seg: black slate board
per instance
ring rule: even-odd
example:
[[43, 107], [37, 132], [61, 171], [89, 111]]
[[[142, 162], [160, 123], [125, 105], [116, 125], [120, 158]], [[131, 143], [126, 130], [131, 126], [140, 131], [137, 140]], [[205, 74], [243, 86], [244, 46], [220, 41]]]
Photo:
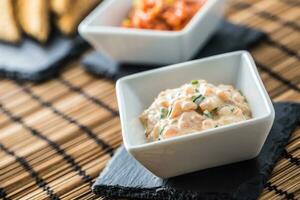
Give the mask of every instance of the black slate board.
[[293, 130], [295, 129], [300, 118], [300, 104], [292, 103], [274, 103], [276, 117], [270, 133], [258, 157], [254, 159], [224, 166], [209, 169], [164, 180], [155, 176], [141, 165], [132, 157], [129, 155], [123, 146], [119, 148], [114, 156], [100, 175], [93, 186], [93, 192], [98, 195], [113, 198], [145, 199], [180, 200], [194, 200], [198, 199], [205, 200], [210, 200], [214, 199], [227, 200], [231, 199], [240, 200], [256, 200], [263, 189], [268, 177], [277, 161], [280, 157], [286, 145]]
[[[67, 62], [73, 58], [78, 56], [87, 49], [89, 45], [79, 36], [68, 38], [61, 35], [56, 31], [53, 31], [51, 39], [47, 44], [43, 45], [29, 38], [24, 38], [21, 44], [15, 45], [0, 42], [0, 76], [3, 77], [19, 80], [24, 80], [38, 82], [44, 81], [57, 75], [64, 62]], [[195, 58], [197, 58], [238, 50], [246, 49], [261, 39], [264, 35], [262, 32], [241, 26], [235, 25], [225, 21], [223, 21], [214, 35], [203, 49], [199, 52]], [[116, 79], [122, 76], [154, 68], [161, 67], [157, 66], [142, 64], [130, 64], [118, 63], [112, 60], [109, 60], [98, 53], [94, 51], [86, 56], [82, 61], [85, 69], [94, 74], [104, 76], [108, 78]]]
[[61, 68], [63, 63], [68, 61], [73, 58], [80, 55], [88, 46], [88, 45], [80, 36], [76, 36], [71, 38], [63, 36], [57, 32], [54, 32], [51, 36], [50, 41], [46, 44], [41, 44], [27, 37], [25, 37], [21, 43], [17, 45], [14, 45], [6, 43], [0, 43], [0, 76], [3, 77], [20, 80], [26, 80], [38, 82], [46, 80], [56, 75]]
[[[264, 33], [257, 30], [233, 24], [226, 21], [222, 21], [222, 22], [214, 35], [210, 39], [207, 43], [197, 54], [194, 58], [195, 59], [238, 50], [245, 50], [249, 48], [265, 36]], [[91, 73], [103, 76], [107, 78], [115, 79], [115, 80], [123, 76], [159, 67], [161, 66], [157, 66], [146, 64], [133, 64], [119, 63], [113, 60], [107, 58], [95, 51], [88, 54], [83, 58], [81, 62], [86, 70]]]

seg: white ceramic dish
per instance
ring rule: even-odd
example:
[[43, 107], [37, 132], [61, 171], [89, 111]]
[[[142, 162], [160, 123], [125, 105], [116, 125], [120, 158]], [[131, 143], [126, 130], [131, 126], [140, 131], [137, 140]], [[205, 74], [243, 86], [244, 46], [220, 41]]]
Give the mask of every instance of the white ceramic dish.
[[[260, 78], [253, 60], [250, 54], [244, 51], [240, 51], [207, 58], [174, 65], [128, 76], [117, 81], [117, 96], [121, 120], [123, 140], [126, 148], [131, 155], [154, 174], [164, 178], [175, 176], [199, 170], [254, 158], [258, 155], [272, 126], [274, 118], [274, 108]], [[139, 116], [153, 101], [160, 91], [170, 88], [176, 88], [183, 84], [198, 79], [204, 79], [214, 84], [230, 84], [241, 90], [247, 99], [253, 114], [253, 118], [249, 120], [204, 131], [176, 137], [165, 140], [147, 143], [143, 127], [139, 120]]]
[[132, 5], [132, 0], [106, 0], [95, 9], [79, 26], [79, 33], [99, 51], [104, 54], [118, 61], [133, 63], [145, 63], [168, 64], [181, 62], [189, 60], [205, 43], [211, 34], [214, 32], [222, 17], [225, 5], [225, 0], [208, 0], [182, 31], [161, 31], [125, 28], [120, 27], [122, 20], [125, 19]]

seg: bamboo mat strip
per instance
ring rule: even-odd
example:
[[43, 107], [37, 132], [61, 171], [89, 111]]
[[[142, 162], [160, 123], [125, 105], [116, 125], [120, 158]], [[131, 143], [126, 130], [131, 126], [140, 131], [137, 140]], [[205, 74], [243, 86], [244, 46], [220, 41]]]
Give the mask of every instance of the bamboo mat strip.
[[[257, 11], [253, 14], [258, 14], [258, 16], [262, 17], [275, 22], [279, 23], [283, 26], [286, 26], [295, 29], [295, 31], [299, 31], [300, 30], [300, 26], [297, 24], [293, 22], [288, 21], [288, 22], [283, 21], [277, 16], [272, 14], [265, 11]], [[287, 46], [275, 40], [268, 34], [265, 40], [263, 41], [270, 45], [274, 47], [279, 49], [289, 55], [289, 56], [297, 58], [298, 60], [300, 59], [300, 55], [295, 51]], [[244, 2], [238, 2], [240, 3], [236, 4], [238, 6], [233, 6], [237, 9], [244, 8], [244, 7], [239, 6], [240, 4], [249, 6], [249, 7], [253, 8], [253, 6]]]
[[[279, 80], [284, 82], [285, 84], [289, 83], [287, 84], [293, 87], [294, 89], [299, 90], [299, 87], [298, 87], [293, 84], [291, 84], [291, 81], [287, 81], [287, 79], [278, 74], [276, 74], [272, 71], [267, 69], [272, 69], [268, 65], [260, 63], [260, 68], [268, 73], [275, 78]], [[270, 39], [270, 36], [268, 36], [266, 41], [268, 41], [268, 43], [275, 46], [275, 48], [279, 48], [281, 50], [285, 52], [287, 52], [287, 54], [291, 56], [295, 56], [298, 60], [299, 55], [295, 52], [287, 47], [276, 42], [273, 41], [275, 40]], [[251, 5], [244, 2], [238, 2], [234, 5], [238, 4], [239, 5], [247, 5], [247, 7], [251, 6], [252, 7]], [[299, 74], [298, 72], [298, 77], [295, 77], [297, 82], [299, 82], [300, 78], [299, 79]], [[274, 21], [279, 18], [278, 17], [276, 18], [270, 18]], [[267, 14], [271, 16], [275, 16], [277, 15], [271, 14]], [[294, 23], [290, 22], [286, 24], [291, 24], [295, 25]], [[266, 15], [261, 15], [264, 16]], [[297, 26], [292, 26], [295, 27]]]
[[[120, 127], [114, 85], [112, 81], [91, 76], [82, 69], [75, 59], [63, 69], [60, 77], [43, 84], [38, 85], [27, 83], [19, 83], [7, 80], [0, 80], [0, 199], [97, 199], [89, 189], [99, 172], [104, 168], [112, 153], [121, 143]], [[300, 45], [299, 30], [300, 22], [300, 0], [230, 0], [226, 16], [231, 22], [256, 28], [266, 32], [266, 38], [251, 48], [251, 52], [258, 66], [259, 72], [268, 92], [274, 101], [290, 100], [300, 102], [300, 73], [299, 69], [300, 63], [299, 55]], [[260, 198], [264, 200], [283, 199], [300, 199], [300, 127], [293, 134], [280, 159], [274, 169]]]
[[[17, 156], [13, 151], [11, 151], [4, 146], [4, 145], [0, 143], [0, 149], [2, 150], [9, 155], [15, 157], [15, 158], [22, 166], [31, 176], [35, 181], [38, 186], [43, 189], [43, 191], [47, 192], [47, 193], [51, 199], [59, 199], [59, 198], [54, 192], [48, 185], [45, 181], [45, 180], [40, 177], [37, 172], [33, 170], [26, 160], [22, 157]], [[4, 192], [3, 194], [6, 196], [6, 195]], [[4, 191], [2, 188], [1, 191]]]
[[42, 100], [39, 96], [35, 95], [30, 89], [31, 88], [23, 87], [20, 84], [20, 86], [23, 90], [26, 93], [30, 96], [35, 100], [37, 101], [43, 106], [50, 109], [52, 112], [59, 116], [63, 119], [67, 121], [71, 124], [73, 124], [76, 126], [85, 133], [93, 140], [104, 150], [111, 154], [112, 156], [113, 148], [111, 147], [106, 143], [102, 140], [97, 137], [88, 127], [81, 124], [76, 120], [60, 111], [54, 107], [52, 105], [50, 102]]
[[298, 166], [300, 166], [300, 158], [294, 156], [285, 150], [283, 154], [284, 158], [288, 159], [290, 162]]
[[[272, 76], [276, 79], [284, 83], [285, 84], [286, 84], [290, 87], [297, 90], [298, 91], [299, 91], [299, 87], [294, 84], [290, 81], [282, 76], [273, 72], [271, 69], [271, 67], [264, 65], [266, 64], [259, 63], [258, 67], [262, 70], [266, 72]], [[284, 51], [286, 51], [290, 52], [290, 50], [288, 50], [285, 48], [284, 47]], [[293, 51], [292, 53], [288, 53], [294, 55], [296, 54]], [[297, 77], [298, 83], [300, 78], [299, 77], [298, 78]], [[270, 41], [269, 39], [266, 41]], [[299, 65], [298, 63], [298, 67], [299, 69]], [[281, 47], [283, 46], [278, 46]]]
[[[63, 156], [63, 158], [71, 167], [75, 171], [82, 177], [85, 182], [88, 182], [92, 184], [91, 180], [93, 179], [88, 175], [87, 175], [85, 171], [83, 171], [81, 166], [77, 163], [76, 163], [74, 158], [73, 158], [69, 155], [62, 149], [60, 147], [58, 144], [52, 141], [45, 136], [43, 135], [37, 130], [29, 126], [23, 122], [22, 118], [21, 118], [18, 116], [13, 115], [10, 111], [5, 109], [2, 104], [0, 104], [0, 108], [3, 112], [5, 114], [13, 121], [20, 124], [26, 129], [31, 132], [32, 135], [37, 137], [47, 142], [49, 146], [51, 146], [59, 155]], [[10, 155], [14, 155], [10, 153], [8, 153], [10, 152], [4, 151]], [[24, 167], [23, 162], [21, 162], [17, 159], [21, 164]]]
[[62, 78], [58, 78], [57, 80], [74, 92], [81, 94], [83, 96], [90, 101], [110, 111], [114, 116], [118, 116], [119, 115], [118, 111], [110, 107], [100, 100], [90, 95], [89, 95], [82, 90], [82, 88], [78, 87], [77, 87], [73, 85], [68, 81]]
[[238, 2], [235, 4], [233, 4], [233, 7], [238, 10], [247, 9], [251, 9], [251, 12], [253, 9], [254, 14], [266, 19], [272, 21], [279, 23], [281, 26], [286, 27], [284, 26], [289, 27], [295, 30], [296, 31], [300, 31], [300, 25], [296, 23], [293, 21], [288, 21], [284, 20], [278, 16], [271, 13], [267, 11], [258, 9], [255, 5], [245, 2]]
[[291, 82], [290, 80], [286, 79], [270, 69], [270, 67], [268, 67], [263, 64], [256, 61], [257, 67], [261, 70], [267, 73], [274, 78], [280, 81], [284, 84], [286, 84], [289, 88], [294, 90], [298, 92], [300, 92], [300, 88], [296, 85]]
[[291, 49], [285, 45], [283, 44], [281, 44], [272, 39], [273, 38], [267, 37], [265, 41], [268, 44], [274, 47], [279, 49], [287, 54], [291, 57], [294, 57], [298, 60], [300, 60], [300, 55], [295, 51]]
[[286, 198], [287, 199], [291, 200], [295, 199], [295, 195], [292, 193], [286, 192], [288, 191], [284, 191], [281, 189], [277, 189], [279, 188], [275, 185], [272, 185], [269, 181], [266, 185], [267, 189], [272, 192], [273, 191], [280, 196], [282, 196]]

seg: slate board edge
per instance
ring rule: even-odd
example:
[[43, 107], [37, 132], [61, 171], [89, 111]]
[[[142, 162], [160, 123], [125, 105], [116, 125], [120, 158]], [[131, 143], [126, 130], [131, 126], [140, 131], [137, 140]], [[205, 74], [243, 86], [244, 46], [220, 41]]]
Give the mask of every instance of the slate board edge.
[[[232, 200], [236, 199], [236, 197], [241, 195], [238, 193], [243, 193], [243, 188], [239, 188], [237, 192], [233, 195], [226, 193], [208, 193], [188, 192], [189, 194], [187, 197], [187, 191], [180, 191], [169, 188], [153, 188], [149, 189], [139, 188], [127, 188], [120, 186], [96, 185], [91, 188], [96, 195], [101, 196], [113, 198], [123, 198], [144, 199], [151, 196], [151, 199], [164, 199], [166, 192], [168, 198], [180, 200], [188, 199], [192, 200], [196, 199], [209, 200], [213, 199]], [[276, 104], [282, 105], [287, 104], [291, 109], [293, 113], [294, 111], [297, 115], [291, 123], [294, 125], [290, 127], [289, 134], [285, 134], [286, 137], [282, 139], [281, 147], [277, 148], [273, 153], [275, 162], [276, 164], [283, 152], [285, 147], [289, 140], [290, 136], [297, 126], [297, 122], [300, 117], [300, 104], [291, 102], [280, 102]], [[260, 181], [255, 180], [254, 178], [244, 184], [244, 188], [249, 187], [253, 187], [253, 180], [256, 184], [257, 190], [255, 196], [258, 197], [263, 190], [263, 186], [266, 184], [269, 177], [275, 165], [264, 169], [266, 174], [259, 173], [261, 177]], [[115, 194], [119, 194], [123, 194], [121, 196]], [[257, 184], [258, 181], [261, 184]], [[249, 198], [244, 200], [250, 200]]]
[[98, 195], [113, 198], [120, 198], [120, 196], [114, 194], [122, 193], [122, 198], [139, 199], [143, 199], [151, 197], [151, 199], [157, 199], [164, 200], [167, 195], [168, 199], [184, 200], [188, 199], [193, 200], [201, 199], [204, 200], [217, 199], [228, 200], [232, 200], [232, 198], [229, 194], [225, 193], [200, 193], [196, 192], [180, 191], [170, 188], [153, 188], [149, 189], [137, 188], [131, 189], [133, 188], [127, 188], [119, 186], [118, 187], [112, 186], [102, 185], [100, 185], [93, 188], [93, 192]]
[[[64, 57], [59, 60], [54, 64], [51, 66], [47, 68], [34, 73], [23, 73], [16, 71], [10, 71], [2, 69], [0, 69], [0, 77], [14, 80], [19, 81], [30, 81], [36, 83], [40, 83], [55, 77], [58, 73], [63, 67], [63, 64], [74, 58], [82, 53], [86, 50], [87, 50], [89, 46], [87, 42], [82, 39], [81, 37], [76, 37], [78, 38], [74, 38], [74, 46], [72, 50], [68, 56]], [[0, 68], [4, 68], [4, 66], [0, 66]]]

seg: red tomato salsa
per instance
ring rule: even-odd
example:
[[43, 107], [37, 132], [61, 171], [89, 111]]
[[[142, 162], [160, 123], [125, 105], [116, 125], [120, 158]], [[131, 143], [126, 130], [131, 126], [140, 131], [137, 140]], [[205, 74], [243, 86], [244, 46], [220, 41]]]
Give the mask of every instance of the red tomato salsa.
[[203, 5], [206, 0], [133, 0], [133, 6], [128, 15], [126, 19], [124, 19], [122, 23], [122, 27], [133, 28], [147, 29], [160, 30], [167, 30], [174, 31], [183, 29], [185, 26]]

